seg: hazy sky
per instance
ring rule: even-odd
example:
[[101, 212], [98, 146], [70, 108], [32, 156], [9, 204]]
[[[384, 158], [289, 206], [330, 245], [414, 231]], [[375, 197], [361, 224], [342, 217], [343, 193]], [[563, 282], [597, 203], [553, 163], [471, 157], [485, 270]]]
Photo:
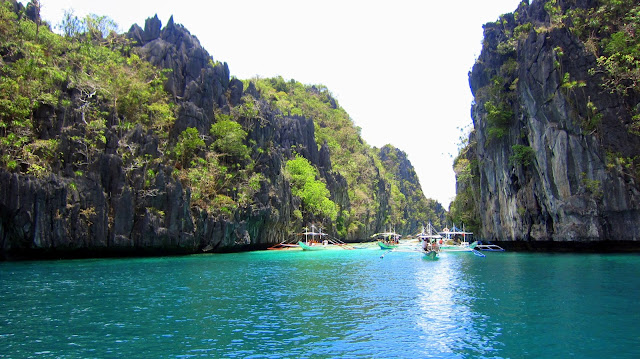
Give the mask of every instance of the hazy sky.
[[521, 0], [393, 1], [328, 0], [318, 1], [270, 0], [217, 0], [205, 1], [111, 0], [107, 1], [83, 0], [41, 0], [43, 18], [53, 25], [59, 24], [64, 9], [73, 9], [76, 15], [83, 16], [89, 13], [109, 16], [119, 24], [121, 31], [127, 31], [134, 22], [143, 27], [145, 19], [157, 14], [164, 26], [171, 15], [199, 39], [202, 45], [216, 60], [228, 63], [232, 75], [240, 79], [280, 76], [307, 84], [325, 84], [362, 132], [363, 139], [372, 146], [381, 147], [388, 143], [406, 152], [416, 170], [426, 196], [438, 200], [447, 208], [455, 193], [455, 177], [451, 166], [463, 133], [467, 134], [471, 126], [470, 109], [472, 98], [468, 84], [468, 73], [480, 52], [483, 24], [497, 19], [501, 14], [514, 11]]

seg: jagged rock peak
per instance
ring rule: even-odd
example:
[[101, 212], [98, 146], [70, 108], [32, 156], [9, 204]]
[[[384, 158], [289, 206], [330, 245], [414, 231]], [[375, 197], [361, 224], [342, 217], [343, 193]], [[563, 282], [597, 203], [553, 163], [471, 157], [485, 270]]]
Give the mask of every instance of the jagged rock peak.
[[143, 39], [145, 43], [157, 39], [160, 35], [162, 24], [157, 15], [157, 13], [154, 17], [145, 19], [144, 37]]

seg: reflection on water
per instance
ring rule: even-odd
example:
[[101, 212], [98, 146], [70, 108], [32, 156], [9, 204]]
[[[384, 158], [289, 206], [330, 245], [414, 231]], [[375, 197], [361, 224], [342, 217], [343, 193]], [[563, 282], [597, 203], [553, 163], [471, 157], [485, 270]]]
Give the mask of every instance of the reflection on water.
[[477, 284], [473, 280], [473, 274], [465, 271], [464, 265], [467, 260], [479, 260], [464, 253], [446, 253], [441, 255], [437, 265], [421, 268], [416, 275], [416, 285], [421, 292], [420, 299], [418, 303], [422, 314], [415, 319], [424, 332], [424, 354], [428, 356], [436, 354], [441, 355], [447, 354], [454, 355], [489, 355], [493, 350], [492, 346], [499, 333], [488, 330], [485, 316], [474, 307], [474, 302], [478, 296], [483, 294]]

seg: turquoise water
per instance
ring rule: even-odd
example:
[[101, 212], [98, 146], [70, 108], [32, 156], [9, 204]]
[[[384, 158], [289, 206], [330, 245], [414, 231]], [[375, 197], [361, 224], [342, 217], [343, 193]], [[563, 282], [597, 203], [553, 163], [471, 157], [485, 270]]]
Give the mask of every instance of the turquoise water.
[[388, 253], [381, 259], [382, 250], [318, 251], [277, 251], [161, 258], [0, 263], [0, 358], [74, 358], [137, 357], [162, 358], [210, 357], [223, 358], [523, 358], [635, 358], [640, 357], [640, 255], [599, 255], [488, 253], [485, 259], [466, 253], [444, 254], [436, 261], [423, 260], [417, 253]]

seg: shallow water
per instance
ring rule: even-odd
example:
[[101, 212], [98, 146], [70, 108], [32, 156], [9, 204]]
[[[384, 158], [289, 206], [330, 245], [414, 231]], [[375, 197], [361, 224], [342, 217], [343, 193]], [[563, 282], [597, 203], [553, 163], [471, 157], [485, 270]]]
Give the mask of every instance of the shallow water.
[[0, 263], [0, 357], [56, 357], [75, 358], [132, 357], [319, 358], [323, 357], [370, 358], [518, 358], [523, 357], [640, 358], [640, 255], [488, 253], [484, 259], [468, 253], [443, 253], [437, 261], [425, 260], [417, 253], [390, 252], [381, 259], [382, 250], [364, 249], [310, 252], [274, 251], [161, 258]]

